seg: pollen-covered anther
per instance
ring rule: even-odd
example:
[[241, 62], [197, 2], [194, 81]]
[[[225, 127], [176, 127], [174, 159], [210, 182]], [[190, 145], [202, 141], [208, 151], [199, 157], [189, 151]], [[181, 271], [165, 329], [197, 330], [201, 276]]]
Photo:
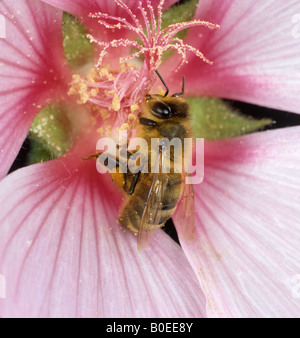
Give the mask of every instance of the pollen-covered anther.
[[129, 113], [127, 121], [129, 126], [129, 130], [130, 128], [134, 128], [137, 122], [137, 116], [135, 114], [131, 113]]
[[76, 101], [78, 104], [85, 104], [89, 99], [90, 95], [88, 92], [88, 87], [85, 81], [77, 74], [76, 74], [71, 77], [73, 78], [70, 84], [71, 86], [68, 92], [68, 96], [69, 95], [79, 94], [80, 97], [81, 98]]
[[[139, 105], [138, 104], [134, 104], [130, 106], [131, 113], [133, 113], [139, 109]], [[128, 115], [132, 115], [134, 116], [136, 115], [130, 114]]]
[[98, 76], [99, 76], [99, 73], [97, 69], [96, 68], [92, 68], [90, 72], [87, 77], [87, 81], [90, 82], [94, 82], [96, 81]]
[[98, 95], [99, 91], [99, 89], [98, 88], [94, 88], [90, 90], [89, 95], [93, 97], [96, 97]]
[[97, 133], [101, 136], [105, 135], [104, 134], [104, 130], [103, 127], [101, 127], [97, 129]]
[[114, 94], [113, 100], [112, 101], [112, 105], [110, 106], [109, 107], [110, 110], [119, 111], [121, 107], [119, 98], [117, 94]]
[[124, 130], [128, 130], [130, 127], [128, 123], [124, 123], [120, 126], [119, 130], [122, 130], [120, 131]]
[[109, 137], [111, 136], [111, 132], [112, 128], [111, 126], [105, 126], [107, 127], [102, 128], [104, 127], [100, 127], [97, 129], [97, 133], [102, 137], [104, 136]]
[[116, 94], [115, 90], [104, 90], [104, 93], [107, 97], [111, 97], [115, 95], [113, 94]]
[[105, 109], [100, 109], [100, 115], [103, 120], [104, 118], [104, 120], [109, 118], [110, 116], [109, 112]]
[[78, 93], [79, 89], [80, 89], [80, 85], [81, 79], [79, 75], [78, 74], [75, 74], [72, 76], [72, 80], [70, 84], [71, 86], [68, 92], [68, 95], [72, 95]]
[[[98, 74], [99, 74], [101, 78], [104, 78], [108, 76], [109, 74], [109, 72], [107, 68], [105, 67], [102, 68], [98, 70]], [[96, 72], [97, 72], [97, 68], [93, 68]]]
[[110, 137], [112, 132], [112, 126], [108, 125], [110, 126], [107, 126], [105, 129], [105, 135], [106, 137]]

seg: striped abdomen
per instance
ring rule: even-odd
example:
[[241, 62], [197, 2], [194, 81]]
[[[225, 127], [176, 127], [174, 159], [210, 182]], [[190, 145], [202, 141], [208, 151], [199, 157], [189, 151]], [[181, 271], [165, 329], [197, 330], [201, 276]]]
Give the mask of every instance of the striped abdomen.
[[[146, 206], [153, 177], [153, 174], [140, 174], [139, 180], [132, 195], [128, 197], [128, 198], [121, 210], [119, 220], [122, 226], [134, 232], [138, 232], [140, 227], [143, 214]], [[181, 174], [163, 174], [167, 175], [168, 181], [164, 194], [160, 218], [159, 225], [148, 224], [147, 228], [157, 228], [163, 226], [166, 221], [172, 216], [181, 193]]]

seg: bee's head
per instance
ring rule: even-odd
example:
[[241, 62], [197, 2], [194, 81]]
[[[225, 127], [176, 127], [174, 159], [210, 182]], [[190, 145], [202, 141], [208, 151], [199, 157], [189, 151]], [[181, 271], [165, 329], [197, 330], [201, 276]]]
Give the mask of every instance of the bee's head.
[[151, 95], [149, 94], [145, 96], [145, 104], [148, 109], [149, 113], [159, 119], [167, 119], [176, 117], [183, 118], [187, 117], [189, 109], [188, 105], [184, 99], [170, 96], [164, 96], [157, 94]]

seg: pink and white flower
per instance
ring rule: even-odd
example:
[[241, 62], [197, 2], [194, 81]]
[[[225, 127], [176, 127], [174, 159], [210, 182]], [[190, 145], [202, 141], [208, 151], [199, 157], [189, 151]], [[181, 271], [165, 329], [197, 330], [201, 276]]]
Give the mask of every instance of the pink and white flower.
[[[160, 230], [142, 255], [136, 251], [136, 237], [118, 227], [116, 220], [121, 199], [120, 193], [108, 177], [97, 173], [94, 163], [80, 161], [82, 157], [95, 151], [98, 127], [104, 116], [91, 123], [91, 113], [84, 104], [94, 96], [77, 105], [75, 95], [69, 95], [73, 72], [65, 61], [61, 29], [63, 9], [81, 19], [95, 41], [106, 42], [105, 49], [115, 39], [131, 39], [134, 31], [111, 32], [110, 28], [100, 27], [97, 19], [88, 14], [101, 12], [131, 20], [129, 13], [114, 2], [103, 0], [17, 0], [13, 2], [4, 0], [0, 4], [0, 12], [6, 19], [7, 37], [1, 40], [0, 67], [1, 84], [0, 95], [0, 171], [2, 179], [0, 183], [0, 273], [6, 277], [6, 299], [0, 299], [0, 316], [53, 317], [200, 317], [213, 316], [236, 317], [299, 316], [300, 302], [293, 291], [295, 276], [300, 273], [299, 249], [300, 153], [300, 127], [257, 133], [225, 140], [206, 142], [205, 174], [204, 183], [194, 187], [196, 208], [196, 239], [192, 244], [181, 240], [181, 248]], [[173, 91], [183, 73], [187, 81], [186, 95], [206, 95], [236, 99], [299, 113], [300, 102], [298, 91], [300, 80], [299, 42], [292, 34], [292, 16], [300, 10], [299, 1], [265, 1], [263, 5], [256, 2], [202, 0], [197, 8], [195, 20], [221, 25], [221, 30], [210, 30], [205, 27], [191, 28], [183, 42], [201, 52], [184, 54], [183, 45], [177, 40], [178, 49], [187, 61], [177, 73], [170, 73], [178, 64], [178, 57], [172, 56], [161, 66], [162, 74]], [[5, 177], [20, 148], [37, 113], [44, 107], [54, 102], [66, 104], [71, 113], [73, 144], [67, 154], [55, 160], [26, 167]], [[101, 97], [101, 90], [93, 94], [99, 103], [113, 112], [108, 119], [113, 128], [125, 122], [132, 105], [139, 100], [134, 89], [127, 87], [122, 97], [118, 91], [118, 104], [114, 105], [114, 93]], [[142, 74], [143, 88], [148, 91], [154, 82], [153, 70], [159, 63], [162, 50], [156, 49], [157, 59], [146, 58], [143, 69], [127, 70], [131, 80], [119, 77], [120, 83], [131, 83]], [[143, 17], [135, 1], [126, 1], [127, 5], [134, 15]], [[120, 54], [107, 48], [107, 57], [118, 63]], [[87, 78], [75, 76], [80, 89]], [[163, 2], [152, 0], [152, 8], [159, 8]], [[98, 74], [93, 86], [82, 86], [90, 91], [100, 79]], [[200, 60], [198, 56], [214, 62], [212, 66]], [[176, 1], [169, 0], [164, 3], [164, 10]], [[114, 85], [111, 77], [104, 85]], [[123, 51], [128, 53], [128, 42]]]

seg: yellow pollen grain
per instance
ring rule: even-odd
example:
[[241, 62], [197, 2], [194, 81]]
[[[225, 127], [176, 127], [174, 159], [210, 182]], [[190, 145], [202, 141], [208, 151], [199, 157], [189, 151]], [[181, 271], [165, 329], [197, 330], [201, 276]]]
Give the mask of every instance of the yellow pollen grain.
[[81, 79], [79, 75], [78, 74], [74, 74], [72, 77], [72, 80], [70, 84], [71, 86], [68, 92], [68, 96], [69, 95], [77, 94], [80, 90], [82, 80]]
[[136, 116], [134, 114], [130, 113], [128, 116], [128, 122], [131, 123], [135, 121], [136, 121]]
[[83, 82], [81, 82], [80, 85], [79, 93], [81, 94], [85, 94], [87, 91], [87, 84]]
[[117, 94], [115, 94], [112, 101], [112, 105], [109, 108], [110, 110], [119, 111], [121, 106], [120, 103], [119, 98]]
[[100, 117], [104, 120], [109, 118], [110, 116], [110, 115], [109, 111], [100, 107], [96, 105], [93, 105], [89, 106], [89, 108], [91, 111], [96, 113], [97, 115], [98, 116], [102, 116]]
[[77, 103], [80, 104], [84, 104], [88, 101], [89, 97], [90, 96], [86, 93], [81, 93], [81, 99], [77, 100]]
[[80, 75], [78, 74], [73, 74], [72, 76], [72, 80], [71, 84], [75, 84], [78, 83], [78, 85], [81, 81]]
[[[131, 113], [135, 112], [136, 111], [140, 108], [139, 107], [137, 104], [134, 104], [130, 106]], [[134, 114], [130, 114], [128, 115], [132, 115]]]
[[126, 62], [125, 61], [121, 61], [120, 63], [120, 67], [122, 72], [128, 72], [128, 66]]
[[99, 89], [98, 88], [94, 88], [92, 89], [91, 89], [89, 93], [90, 95], [90, 96], [94, 97], [98, 95]]
[[116, 94], [114, 90], [105, 90], [104, 92], [107, 97], [108, 97], [112, 96]]
[[104, 130], [103, 127], [101, 127], [97, 129], [97, 133], [101, 136], [105, 135], [104, 134]]
[[115, 80], [115, 76], [114, 76], [111, 74], [110, 73], [107, 77], [109, 81], [114, 81]]
[[112, 127], [111, 126], [107, 126], [105, 131], [105, 135], [106, 137], [110, 137], [111, 135]]
[[124, 123], [120, 126], [119, 130], [128, 130], [129, 128], [129, 124], [128, 123]]
[[100, 77], [104, 77], [108, 76], [109, 73], [107, 68], [101, 68], [99, 71], [99, 73]]
[[108, 119], [110, 117], [110, 113], [106, 110], [104, 109], [100, 109], [100, 114], [103, 119]]
[[80, 85], [79, 83], [79, 88], [80, 100], [77, 100], [77, 103], [80, 104], [84, 104], [88, 101], [89, 97], [89, 93], [88, 95], [87, 90], [88, 89], [87, 84], [85, 82], [81, 81]]
[[98, 70], [96, 68], [92, 68], [90, 72], [87, 77], [87, 80], [90, 82], [95, 82], [98, 76]]

